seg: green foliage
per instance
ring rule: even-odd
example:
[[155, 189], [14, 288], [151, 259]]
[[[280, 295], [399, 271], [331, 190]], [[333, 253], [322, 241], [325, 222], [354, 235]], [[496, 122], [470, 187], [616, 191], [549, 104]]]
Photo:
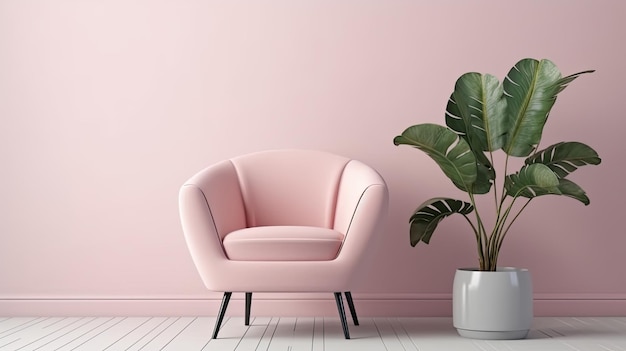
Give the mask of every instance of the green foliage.
[[586, 145], [578, 142], [560, 142], [545, 149], [524, 160], [526, 164], [541, 163], [549, 167], [560, 178], [564, 178], [579, 167], [586, 165], [598, 165], [601, 161], [597, 154], [593, 149]]
[[464, 191], [469, 191], [472, 184], [476, 181], [477, 173], [475, 156], [471, 151], [468, 144], [454, 132], [444, 127], [433, 124], [424, 124], [416, 126], [410, 127], [404, 131], [401, 135], [394, 138], [394, 145], [406, 144], [413, 146], [427, 153], [432, 159], [436, 161], [446, 176], [460, 189]]
[[[410, 218], [410, 242], [413, 247], [421, 241], [428, 244], [440, 221], [455, 213], [463, 215], [474, 231], [478, 246], [480, 270], [495, 270], [501, 245], [510, 227], [533, 198], [545, 195], [560, 195], [570, 197], [589, 205], [589, 199], [582, 188], [565, 178], [581, 166], [600, 164], [601, 160], [592, 148], [580, 142], [561, 142], [537, 151], [547, 119], [559, 93], [578, 76], [594, 71], [583, 71], [563, 78], [555, 64], [548, 60], [523, 59], [511, 68], [502, 84], [492, 75], [473, 72], [464, 74], [458, 79], [446, 107], [445, 117], [446, 127], [433, 124], [420, 124], [409, 127], [400, 135], [394, 138], [394, 145], [409, 145], [421, 150], [433, 159], [456, 187], [469, 195], [469, 202], [447, 198], [434, 198], [422, 203]], [[476, 206], [474, 195], [493, 193], [495, 201], [496, 221], [491, 231], [487, 231]], [[496, 170], [493, 164], [493, 153], [499, 150], [505, 153], [504, 182], [499, 195], [495, 185]], [[525, 163], [519, 171], [507, 175], [508, 157], [526, 157]], [[514, 204], [518, 198], [526, 198], [527, 203], [514, 211]], [[475, 217], [474, 223], [468, 215], [473, 213]]]
[[464, 215], [470, 214], [474, 208], [472, 204], [458, 200], [447, 198], [433, 198], [421, 204], [410, 218], [410, 242], [413, 247], [420, 241], [428, 244], [433, 233], [437, 225], [441, 220], [450, 215], [456, 213]]

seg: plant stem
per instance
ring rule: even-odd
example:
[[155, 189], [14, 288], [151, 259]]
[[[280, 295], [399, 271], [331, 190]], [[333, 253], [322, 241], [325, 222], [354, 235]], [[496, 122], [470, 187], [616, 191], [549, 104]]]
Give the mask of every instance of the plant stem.
[[476, 227], [472, 222], [467, 215], [463, 214], [463, 216], [470, 225], [472, 228], [475, 234], [476, 239], [478, 244], [479, 266], [482, 269], [484, 266], [484, 261], [485, 261], [483, 252], [482, 247], [482, 243], [481, 236], [478, 229]]
[[[480, 260], [480, 270], [485, 270], [485, 265], [489, 265], [489, 253], [487, 245], [488, 239], [485, 228], [480, 216], [475, 200], [473, 193], [469, 192], [469, 195], [471, 203], [474, 207], [474, 210], [477, 222], [478, 229], [477, 236], [477, 245], [479, 249]], [[476, 233], [476, 228], [472, 225], [475, 231]], [[485, 258], [487, 259], [485, 262]], [[487, 255], [484, 254], [487, 253]]]
[[504, 212], [501, 217], [499, 217], [497, 222], [494, 227], [494, 231], [491, 239], [490, 254], [492, 258], [493, 265], [492, 269], [495, 270], [497, 266], [497, 263], [499, 255], [499, 248], [501, 244], [501, 238], [503, 234], [503, 227], [512, 209], [515, 202], [516, 198], [513, 199]]
[[523, 211], [528, 205], [531, 202], [532, 198], [529, 198], [528, 200], [517, 213], [513, 219], [509, 222], [507, 226], [504, 230], [498, 243], [497, 250], [499, 251], [502, 245], [504, 239], [509, 229], [515, 221], [520, 215]]
[[490, 254], [493, 258], [494, 264], [498, 265], [497, 264], [497, 259], [498, 253], [497, 244], [501, 235], [503, 226], [509, 214], [515, 200], [512, 201], [504, 212], [503, 215], [502, 210], [506, 198], [504, 196], [501, 201], [497, 210], [497, 216], [495, 225], [490, 238], [489, 246]]
[[[498, 207], [498, 193], [496, 183], [496, 174], [494, 169], [494, 181], [492, 187], [493, 185], [494, 193], [494, 202], [496, 207]], [[489, 153], [490, 157], [490, 160], [492, 168], [494, 168], [493, 152], [490, 151]]]

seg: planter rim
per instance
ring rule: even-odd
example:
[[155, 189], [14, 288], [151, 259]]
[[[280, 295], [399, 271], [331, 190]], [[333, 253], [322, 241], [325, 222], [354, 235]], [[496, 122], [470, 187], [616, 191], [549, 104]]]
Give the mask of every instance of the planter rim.
[[521, 272], [526, 272], [529, 270], [525, 268], [509, 267], [498, 267], [497, 266], [496, 271], [481, 271], [479, 268], [475, 267], [469, 267], [465, 268], [457, 268], [457, 271], [477, 272], [492, 273], [500, 273]]

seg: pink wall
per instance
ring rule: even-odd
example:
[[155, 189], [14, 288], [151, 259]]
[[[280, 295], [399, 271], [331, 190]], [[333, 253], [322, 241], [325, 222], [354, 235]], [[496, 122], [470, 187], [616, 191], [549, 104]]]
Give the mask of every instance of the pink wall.
[[[623, 111], [626, 50], [622, 40], [626, 32], [626, 2], [618, 0], [497, 2], [493, 1], [353, 1], [211, 1], [189, 0], [150, 1], [8, 0], [0, 2], [0, 165], [0, 314], [168, 314], [214, 313], [216, 295], [205, 291], [186, 250], [178, 219], [177, 192], [184, 179], [212, 162], [239, 154], [269, 148], [316, 148], [359, 159], [377, 168], [389, 183], [391, 196], [389, 223], [372, 272], [354, 296], [362, 302], [363, 315], [449, 315], [454, 268], [476, 265], [472, 236], [459, 217], [445, 222], [429, 247], [411, 248], [408, 243], [408, 215], [421, 201], [434, 196], [461, 196], [427, 157], [415, 150], [393, 146], [392, 138], [410, 125], [423, 122], [442, 123], [445, 104], [457, 76], [468, 71], [489, 72], [501, 77], [522, 57], [550, 58], [567, 74], [586, 69], [598, 70], [574, 82], [559, 98], [544, 135], [546, 143], [573, 139], [593, 145], [604, 159], [601, 167], [581, 169], [573, 178], [587, 190], [592, 205], [585, 207], [573, 200], [548, 196], [535, 202], [506, 241], [500, 264], [530, 268], [534, 278], [538, 314], [626, 314], [626, 236], [622, 225], [624, 152], [619, 139], [626, 127]], [[260, 296], [257, 313], [288, 314], [320, 313], [319, 307], [334, 315], [331, 296]]]

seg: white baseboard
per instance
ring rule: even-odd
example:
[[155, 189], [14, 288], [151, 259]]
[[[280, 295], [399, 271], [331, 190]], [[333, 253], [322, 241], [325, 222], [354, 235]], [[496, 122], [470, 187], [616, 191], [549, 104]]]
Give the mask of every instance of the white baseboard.
[[[193, 297], [31, 297], [27, 298], [11, 297], [0, 297], [0, 316], [214, 316], [217, 312], [221, 298]], [[353, 294], [358, 315], [365, 317], [406, 317], [451, 316], [452, 310], [451, 294]], [[626, 294], [535, 294], [534, 304], [536, 316], [626, 316]], [[261, 294], [253, 297], [252, 314], [258, 316], [336, 316], [336, 304], [331, 293], [327, 298], [319, 294], [291, 297], [287, 294], [274, 294], [266, 296]], [[228, 309], [228, 314], [234, 316], [243, 316], [244, 308], [243, 294], [234, 294]]]

